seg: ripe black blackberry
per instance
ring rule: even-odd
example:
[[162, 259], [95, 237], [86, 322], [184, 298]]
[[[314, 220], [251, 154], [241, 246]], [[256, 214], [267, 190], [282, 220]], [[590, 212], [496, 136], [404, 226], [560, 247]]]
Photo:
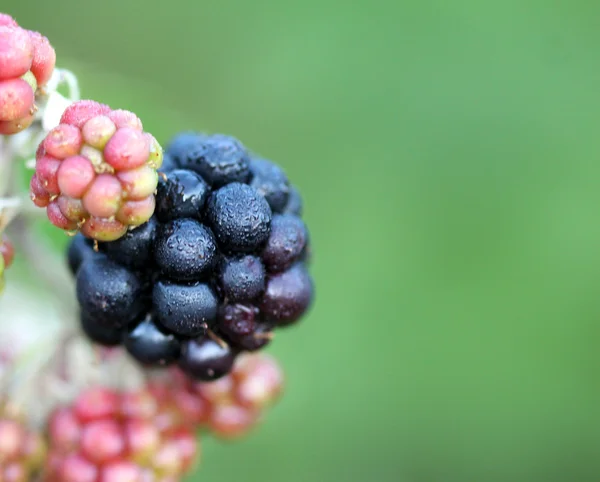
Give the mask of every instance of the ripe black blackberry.
[[145, 224], [130, 231], [118, 241], [99, 244], [97, 252], [85, 238], [76, 235], [69, 249], [68, 258], [73, 273], [77, 273], [77, 289], [83, 331], [94, 342], [111, 346], [122, 343], [133, 357], [145, 365], [165, 365], [176, 362], [190, 377], [201, 380], [212, 380], [227, 374], [239, 352], [260, 350], [272, 340], [274, 329], [297, 322], [310, 306], [313, 295], [313, 283], [306, 266], [310, 250], [308, 230], [301, 219], [302, 199], [281, 168], [270, 161], [250, 157], [244, 146], [233, 137], [186, 132], [176, 136], [166, 150], [162, 171], [166, 176], [158, 184], [155, 215]]

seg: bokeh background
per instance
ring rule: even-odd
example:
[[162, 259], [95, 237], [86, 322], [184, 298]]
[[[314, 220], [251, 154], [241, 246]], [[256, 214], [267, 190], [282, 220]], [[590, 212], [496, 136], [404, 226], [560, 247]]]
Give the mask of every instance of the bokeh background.
[[312, 233], [317, 300], [304, 325], [280, 335], [270, 351], [280, 357], [289, 377], [287, 394], [262, 427], [246, 440], [231, 445], [205, 440], [202, 468], [192, 481], [490, 482], [588, 482], [600, 480], [600, 78], [600, 3], [584, 1], [510, 0], [426, 0], [351, 2], [338, 0], [256, 1], [58, 0], [3, 0], [1, 6], [25, 26], [45, 33], [57, 47], [60, 65], [78, 73], [84, 96], [138, 112], [148, 130], [164, 141], [182, 128], [234, 134], [253, 149], [281, 163], [304, 194], [306, 218]]

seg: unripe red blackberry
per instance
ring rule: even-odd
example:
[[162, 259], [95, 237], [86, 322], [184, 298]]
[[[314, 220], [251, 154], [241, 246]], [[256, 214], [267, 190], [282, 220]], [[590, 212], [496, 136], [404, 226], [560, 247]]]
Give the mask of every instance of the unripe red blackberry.
[[86, 237], [100, 241], [113, 241], [125, 235], [128, 229], [136, 227], [147, 222], [153, 214], [155, 205], [154, 196], [158, 181], [157, 168], [162, 164], [162, 150], [154, 137], [143, 131], [141, 121], [131, 112], [120, 110], [113, 111], [108, 106], [92, 101], [81, 101], [73, 104], [64, 112], [60, 124], [47, 135], [36, 154], [36, 170], [31, 182], [30, 190], [31, 198], [36, 205], [47, 209], [48, 218], [56, 226], [67, 231], [81, 231]]
[[47, 38], [36, 32], [28, 31], [20, 27], [13, 18], [5, 14], [0, 14], [0, 80], [0, 135], [7, 135], [15, 134], [27, 128], [33, 121], [33, 116], [35, 112], [35, 95], [47, 82], [50, 78], [54, 69], [56, 57], [55, 52]]
[[178, 415], [168, 427], [158, 422], [165, 409], [165, 400], [155, 395], [150, 389], [133, 392], [121, 392], [106, 388], [97, 387], [82, 393], [71, 406], [59, 408], [51, 414], [48, 424], [48, 434], [50, 455], [47, 460], [42, 482], [84, 482], [88, 480], [95, 482], [140, 482], [160, 480], [171, 476], [176, 482], [192, 467], [198, 451], [198, 443], [193, 433], [188, 427], [189, 421]]
[[9, 415], [2, 409], [0, 413], [0, 481], [29, 482], [41, 471], [46, 455], [46, 445], [41, 434], [31, 430], [24, 424], [23, 419]]

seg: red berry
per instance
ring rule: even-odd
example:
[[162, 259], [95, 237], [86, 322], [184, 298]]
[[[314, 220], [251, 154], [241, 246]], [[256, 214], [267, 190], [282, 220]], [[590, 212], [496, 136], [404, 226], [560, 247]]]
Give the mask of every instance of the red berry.
[[76, 155], [68, 158], [61, 162], [57, 174], [57, 180], [59, 191], [70, 197], [78, 199], [82, 198], [95, 178], [96, 174], [91, 163], [84, 157]]
[[28, 128], [32, 124], [34, 119], [34, 115], [30, 115], [24, 118], [11, 121], [0, 121], [0, 135], [12, 135], [20, 132]]
[[46, 191], [38, 177], [36, 173], [31, 179], [30, 184], [30, 197], [36, 206], [41, 207], [45, 207], [49, 204], [50, 200], [50, 194]]
[[113, 241], [122, 237], [127, 231], [127, 226], [116, 220], [97, 218], [92, 216], [86, 220], [84, 224], [81, 227], [81, 231], [86, 237], [100, 241]]
[[0, 422], [0, 460], [5, 461], [10, 461], [16, 459], [20, 454], [24, 444], [26, 435], [25, 431], [21, 424], [14, 420], [2, 419]]
[[116, 215], [117, 220], [126, 225], [133, 226], [138, 226], [148, 221], [154, 212], [155, 206], [155, 200], [154, 196], [149, 196], [144, 199], [137, 201], [127, 201], [123, 203]]
[[45, 85], [52, 75], [56, 61], [56, 54], [48, 39], [44, 36], [37, 32], [29, 31], [28, 33], [33, 44], [34, 54], [31, 70], [35, 77], [39, 86]]
[[66, 231], [72, 231], [77, 229], [78, 225], [76, 221], [69, 220], [61, 211], [59, 203], [55, 200], [48, 205], [46, 209], [48, 219], [56, 226]]
[[151, 421], [135, 420], [128, 420], [124, 426], [124, 432], [127, 445], [128, 456], [138, 463], [145, 463], [149, 462], [157, 450], [160, 444], [160, 434], [157, 428], [153, 425]]
[[55, 200], [60, 210], [64, 217], [70, 221], [77, 223], [81, 221], [85, 216], [86, 212], [80, 199], [75, 199], [62, 195]]
[[138, 131], [143, 131], [143, 126], [141, 120], [133, 113], [129, 111], [123, 110], [114, 110], [107, 115], [114, 123], [118, 129], [125, 127], [128, 127]]
[[36, 174], [44, 189], [51, 195], [57, 195], [61, 193], [58, 183], [58, 170], [61, 164], [58, 160], [46, 155], [37, 160], [36, 161]]
[[98, 420], [86, 424], [83, 428], [81, 439], [81, 446], [82, 454], [89, 460], [97, 464], [101, 464], [115, 459], [122, 455], [125, 449], [125, 444], [124, 435], [120, 427], [116, 421], [112, 420]]
[[61, 482], [96, 482], [98, 475], [98, 468], [79, 454], [72, 454], [67, 456], [62, 460], [58, 470], [58, 479]]
[[143, 200], [154, 193], [157, 187], [158, 181], [158, 175], [155, 169], [148, 166], [143, 166], [138, 168], [119, 172], [117, 176], [120, 181], [123, 188], [124, 195], [127, 199], [134, 200]]
[[59, 160], [65, 159], [72, 156], [76, 156], [79, 152], [83, 144], [83, 138], [80, 131], [77, 127], [67, 124], [61, 124], [50, 131], [42, 143], [43, 148], [46, 154]]
[[85, 208], [90, 215], [100, 218], [108, 218], [116, 215], [121, 205], [122, 191], [121, 185], [115, 177], [109, 174], [101, 174], [93, 180], [83, 197], [83, 204]]
[[63, 114], [60, 121], [60, 124], [70, 124], [80, 129], [90, 118], [100, 115], [106, 115], [110, 113], [110, 107], [91, 100], [83, 100], [75, 103], [68, 107]]
[[238, 379], [235, 394], [236, 400], [241, 404], [252, 409], [260, 409], [264, 408], [275, 400], [280, 394], [283, 388], [284, 378], [283, 372], [278, 364], [273, 358], [266, 356], [258, 356], [251, 359], [249, 356], [245, 365], [241, 359], [238, 366], [242, 367], [236, 372], [234, 368], [234, 374]]
[[108, 141], [116, 131], [116, 127], [112, 120], [107, 116], [103, 115], [99, 115], [88, 120], [84, 125], [82, 129], [83, 138], [87, 144], [97, 149], [103, 149]]
[[48, 430], [50, 442], [54, 450], [61, 452], [66, 452], [72, 450], [78, 446], [81, 434], [81, 426], [79, 421], [72, 410], [67, 408], [58, 408], [51, 416], [49, 420]]
[[14, 247], [12, 243], [7, 239], [0, 240], [0, 254], [4, 259], [5, 268], [10, 267], [13, 261], [14, 257]]
[[106, 145], [104, 152], [105, 159], [112, 167], [118, 170], [127, 170], [142, 166], [148, 160], [150, 152], [150, 148], [148, 140], [141, 131], [136, 130], [130, 127], [122, 127], [115, 132]]
[[118, 394], [108, 388], [100, 387], [91, 388], [79, 395], [75, 403], [74, 408], [75, 413], [80, 421], [85, 422], [107, 418], [112, 418], [116, 417], [119, 411], [119, 398]]
[[179, 449], [177, 442], [173, 440], [165, 440], [161, 445], [153, 459], [153, 468], [158, 476], [170, 476], [177, 475], [183, 470], [183, 456]]
[[18, 121], [26, 118], [31, 115], [34, 103], [34, 92], [29, 84], [24, 80], [20, 78], [12, 78], [5, 80], [0, 80], [0, 121]]
[[108, 464], [103, 467], [100, 472], [100, 476], [97, 482], [145, 482], [143, 477], [144, 475], [142, 469], [134, 463], [126, 461], [116, 461]]
[[190, 430], [182, 427], [177, 430], [169, 437], [177, 447], [182, 459], [183, 469], [184, 471], [188, 472], [200, 457], [199, 450], [199, 445], [195, 436]]
[[120, 413], [122, 417], [130, 419], [142, 419], [146, 420], [150, 419], [156, 415], [158, 411], [157, 401], [150, 390], [141, 390], [134, 392], [127, 392], [122, 395]]
[[30, 70], [33, 61], [34, 53], [34, 47], [28, 34], [25, 30], [15, 26], [2, 25], [0, 28], [0, 79], [11, 79], [20, 77]]
[[218, 438], [229, 439], [237, 438], [246, 434], [253, 428], [257, 421], [257, 414], [253, 411], [245, 407], [238, 405], [218, 405], [213, 408], [210, 419], [209, 424], [211, 430]]
[[175, 389], [172, 393], [173, 402], [182, 415], [185, 420], [194, 425], [200, 425], [207, 422], [210, 412], [210, 406], [208, 402], [201, 397], [194, 393], [183, 389]]
[[198, 393], [212, 404], [222, 404], [231, 402], [234, 391], [234, 380], [229, 374], [212, 382], [198, 382], [194, 383], [194, 387], [197, 393]]
[[9, 15], [4, 13], [0, 13], [0, 26], [3, 26], [18, 27], [18, 25], [16, 21]]

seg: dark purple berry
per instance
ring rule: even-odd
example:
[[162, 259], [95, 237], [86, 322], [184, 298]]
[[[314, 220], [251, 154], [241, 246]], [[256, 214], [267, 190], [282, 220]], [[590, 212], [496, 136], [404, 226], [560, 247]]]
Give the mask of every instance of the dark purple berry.
[[298, 190], [293, 186], [291, 186], [290, 189], [287, 204], [282, 212], [285, 214], [290, 214], [298, 216], [301, 216], [303, 211], [303, 203], [302, 198]]
[[93, 250], [92, 240], [85, 237], [80, 233], [77, 233], [70, 242], [67, 253], [67, 257], [69, 268], [72, 274], [76, 275], [79, 268], [84, 261], [99, 254]]
[[220, 279], [220, 284], [224, 296], [230, 301], [245, 301], [252, 300], [261, 295], [265, 288], [265, 269], [260, 259], [256, 256], [248, 255], [241, 258], [230, 258], [224, 261], [221, 266]]
[[269, 272], [280, 272], [285, 270], [290, 267], [293, 263], [299, 259], [306, 245], [307, 237], [307, 233], [305, 225], [299, 217], [292, 215], [275, 215], [272, 220], [270, 235], [262, 255], [263, 262]]
[[102, 256], [89, 259], [81, 265], [77, 275], [76, 284], [77, 296], [82, 313], [94, 322], [103, 326], [117, 328], [124, 326], [140, 318], [148, 309], [143, 283], [135, 274], [125, 267], [120, 265], [106, 257]]
[[179, 365], [182, 370], [191, 377], [197, 380], [204, 381], [211, 381], [219, 378], [225, 375], [231, 371], [235, 358], [235, 354], [227, 344], [222, 345], [209, 338], [200, 338], [198, 339], [186, 340], [182, 344], [181, 356], [179, 360]]
[[107, 327], [97, 323], [85, 313], [81, 313], [80, 319], [80, 323], [82, 330], [85, 334], [92, 342], [105, 346], [116, 346], [120, 344], [122, 340], [123, 332], [122, 328]]
[[171, 279], [184, 281], [189, 280], [199, 280], [208, 275], [217, 262], [217, 249], [214, 237], [210, 230], [195, 220], [186, 218], [172, 221], [160, 228], [157, 233], [154, 250], [156, 264], [162, 273]]
[[197, 336], [205, 333], [207, 326], [213, 326], [217, 317], [218, 299], [214, 291], [209, 285], [200, 283], [188, 285], [177, 284], [166, 281], [158, 281], [154, 286], [152, 299], [154, 311], [158, 322], [168, 330], [178, 335], [190, 337]]
[[207, 218], [219, 243], [225, 250], [230, 251], [247, 253], [255, 251], [261, 248], [267, 240], [270, 232], [271, 216], [271, 210], [265, 199], [253, 188], [247, 185], [238, 183], [231, 183], [212, 193], [207, 206]]
[[188, 163], [190, 154], [195, 150], [197, 145], [201, 142], [205, 135], [199, 133], [188, 131], [190, 132], [182, 132], [171, 139], [165, 150], [163, 166], [168, 157], [170, 158], [169, 163], [177, 168], [180, 168]]
[[173, 219], [180, 218], [201, 218], [203, 209], [210, 193], [210, 189], [207, 183], [196, 173], [190, 170], [176, 169], [169, 173], [167, 180], [160, 179], [157, 190], [155, 214], [161, 222], [167, 222]]
[[148, 316], [136, 326], [130, 328], [124, 337], [124, 344], [128, 352], [137, 360], [142, 364], [151, 365], [165, 365], [176, 361], [180, 353], [180, 343], [176, 336], [165, 332], [153, 322], [151, 317]]
[[153, 257], [153, 246], [156, 230], [158, 224], [155, 218], [151, 218], [149, 221], [134, 229], [130, 230], [122, 237], [115, 241], [102, 243], [99, 243], [100, 250], [105, 253], [113, 260], [123, 265], [138, 269], [148, 267], [152, 261]]
[[275, 164], [267, 160], [261, 159], [253, 159], [250, 163], [250, 170], [252, 175], [252, 179], [250, 185], [256, 189], [260, 194], [264, 196], [274, 213], [279, 213], [283, 211], [288, 201], [289, 191], [290, 188], [288, 179], [283, 170]]
[[190, 169], [198, 172], [207, 183], [215, 187], [219, 187], [232, 182], [247, 182], [250, 173], [249, 168], [249, 156], [244, 146], [236, 139], [230, 136], [218, 134], [208, 136], [204, 136], [195, 143], [190, 143], [185, 159], [180, 159], [180, 166], [185, 169]]
[[288, 270], [273, 276], [268, 280], [266, 290], [260, 306], [261, 314], [265, 320], [275, 322], [280, 326], [290, 324], [299, 319], [305, 312], [311, 304], [313, 293], [313, 285], [311, 277], [302, 263], [297, 263]]
[[218, 323], [217, 327], [220, 332], [228, 336], [235, 338], [253, 333], [255, 326], [255, 319], [258, 312], [257, 308], [251, 305], [233, 304], [227, 304], [220, 307], [218, 317]]
[[262, 322], [260, 323], [255, 323], [255, 328], [253, 332], [245, 335], [238, 336], [224, 335], [234, 348], [247, 351], [256, 351], [268, 345], [272, 339], [272, 335], [273, 325], [270, 323]]

